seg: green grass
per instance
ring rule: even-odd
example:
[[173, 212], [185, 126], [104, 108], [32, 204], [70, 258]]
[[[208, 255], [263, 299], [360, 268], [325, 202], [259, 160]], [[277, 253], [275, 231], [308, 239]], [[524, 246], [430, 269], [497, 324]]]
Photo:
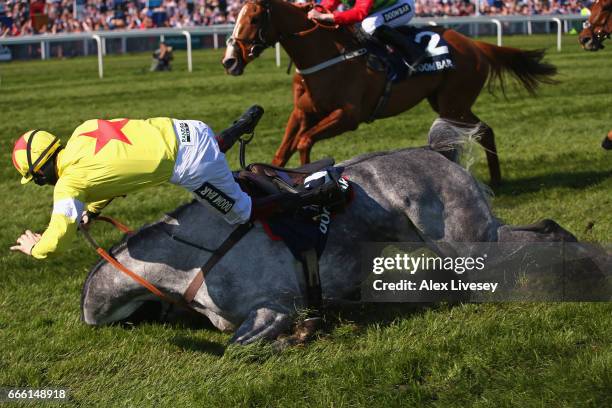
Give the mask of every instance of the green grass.
[[[7, 250], [24, 228], [44, 229], [51, 209], [51, 190], [31, 185], [21, 187], [10, 160], [13, 140], [29, 128], [50, 128], [65, 141], [80, 121], [95, 118], [168, 116], [203, 120], [219, 131], [251, 104], [258, 103], [267, 109], [249, 153], [249, 160], [269, 160], [278, 144], [291, 108], [290, 77], [274, 67], [271, 52], [248, 67], [245, 77], [226, 77], [220, 66], [221, 51], [197, 51], [194, 56], [194, 73], [186, 74], [184, 54], [178, 53], [172, 73], [147, 73], [149, 54], [105, 58], [105, 79], [97, 80], [96, 58], [21, 62], [0, 65], [0, 187], [3, 191], [0, 272], [0, 386], [68, 387], [77, 406], [266, 406], [603, 407], [612, 405], [612, 306], [608, 303], [491, 304], [422, 308], [382, 304], [331, 313], [327, 331], [311, 344], [277, 353], [264, 345], [243, 348], [227, 347], [228, 335], [186, 324], [144, 324], [130, 329], [122, 327], [88, 328], [78, 320], [81, 284], [97, 258], [81, 240], [60, 259], [39, 262]], [[548, 59], [559, 67], [561, 85], [543, 87], [537, 99], [512, 90], [507, 100], [484, 93], [474, 111], [495, 129], [505, 182], [493, 199], [494, 212], [510, 223], [523, 224], [551, 217], [585, 241], [612, 242], [612, 156], [599, 148], [600, 141], [612, 125], [610, 111], [612, 104], [611, 52], [587, 53], [578, 48], [575, 37], [565, 37], [564, 52], [555, 52], [554, 36], [506, 37], [505, 44], [529, 48], [550, 47]], [[315, 145], [314, 158], [331, 155], [341, 160], [359, 153], [424, 144], [434, 115], [426, 103], [404, 114]], [[133, 226], [152, 221], [190, 197], [179, 189], [169, 185], [115, 201], [107, 212]], [[107, 247], [119, 238], [117, 232], [98, 226], [95, 233]], [[483, 159], [473, 169], [478, 178], [488, 180]], [[236, 151], [229, 155], [233, 167], [237, 166]]]

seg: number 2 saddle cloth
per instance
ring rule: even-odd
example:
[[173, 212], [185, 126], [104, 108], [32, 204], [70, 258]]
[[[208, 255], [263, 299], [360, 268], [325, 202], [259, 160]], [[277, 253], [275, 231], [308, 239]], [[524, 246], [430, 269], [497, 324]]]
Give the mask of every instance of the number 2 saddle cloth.
[[[437, 73], [455, 68], [454, 62], [451, 51], [452, 49], [442, 36], [443, 31], [433, 31], [429, 28], [419, 28], [408, 26], [403, 26], [395, 29], [407, 36], [409, 41], [414, 41], [415, 45], [427, 53], [427, 55], [422, 62], [417, 65], [414, 73], [410, 74], [410, 71], [404, 60], [404, 56], [399, 52], [372, 40], [366, 42], [365, 46], [368, 51], [368, 67], [373, 70], [387, 72], [387, 79], [395, 83], [403, 81], [409, 76], [414, 76]], [[407, 62], [412, 64], [412, 60]]]

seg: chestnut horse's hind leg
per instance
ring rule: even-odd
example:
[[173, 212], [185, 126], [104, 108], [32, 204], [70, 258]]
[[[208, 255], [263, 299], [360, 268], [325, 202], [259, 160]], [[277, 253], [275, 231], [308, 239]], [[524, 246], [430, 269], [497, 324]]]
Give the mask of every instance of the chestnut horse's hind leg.
[[495, 142], [495, 136], [492, 128], [487, 124], [479, 119], [471, 110], [461, 113], [463, 111], [452, 106], [443, 106], [442, 109], [439, 105], [440, 98], [429, 97], [428, 99], [431, 106], [435, 111], [439, 113], [441, 118], [447, 119], [461, 123], [472, 124], [480, 124], [479, 141], [480, 144], [485, 150], [490, 176], [490, 185], [495, 186], [501, 185], [501, 170]]
[[494, 130], [486, 123], [481, 120], [474, 114], [470, 111], [468, 119], [470, 123], [481, 125], [480, 126], [478, 143], [484, 148], [490, 175], [490, 186], [500, 186], [502, 177], [500, 165], [495, 140]]
[[481, 136], [478, 141], [485, 150], [490, 174], [490, 182], [492, 186], [498, 186], [501, 182], [501, 171], [495, 141], [494, 131], [489, 125], [484, 122], [480, 121], [481, 127]]

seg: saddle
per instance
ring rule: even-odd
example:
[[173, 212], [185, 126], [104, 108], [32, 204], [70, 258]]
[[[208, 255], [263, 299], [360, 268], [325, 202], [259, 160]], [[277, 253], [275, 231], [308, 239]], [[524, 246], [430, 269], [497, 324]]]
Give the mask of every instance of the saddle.
[[341, 178], [342, 168], [334, 167], [335, 161], [331, 158], [326, 158], [295, 168], [285, 168], [263, 163], [251, 163], [243, 170], [235, 173], [235, 178], [243, 190], [253, 197], [263, 197], [280, 193], [290, 193], [299, 201], [296, 207], [304, 207], [312, 205], [326, 206], [339, 211], [346, 202], [346, 192], [348, 185], [345, 180]]
[[318, 261], [324, 250], [331, 221], [331, 213], [343, 210], [348, 201], [349, 183], [341, 177], [342, 169], [334, 166], [334, 159], [326, 158], [297, 168], [289, 169], [262, 163], [254, 163], [246, 166], [244, 170], [235, 173], [235, 178], [243, 190], [253, 197], [262, 197], [281, 193], [285, 193], [297, 199], [296, 209], [261, 222], [268, 236], [274, 241], [283, 241], [294, 256], [301, 263], [306, 285], [306, 300], [311, 318], [318, 318], [322, 300]]

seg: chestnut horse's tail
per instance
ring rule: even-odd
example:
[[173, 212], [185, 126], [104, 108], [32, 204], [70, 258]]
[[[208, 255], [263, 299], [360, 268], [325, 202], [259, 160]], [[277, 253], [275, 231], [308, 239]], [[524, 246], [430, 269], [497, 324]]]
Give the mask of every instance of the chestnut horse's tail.
[[506, 92], [504, 73], [510, 73], [533, 96], [541, 83], [550, 84], [554, 84], [559, 82], [552, 78], [557, 72], [557, 68], [553, 65], [542, 61], [545, 53], [544, 49], [536, 50], [522, 50], [517, 48], [507, 47], [502, 47], [479, 41], [475, 41], [475, 44], [484, 55], [492, 67], [489, 74], [489, 91], [492, 92], [493, 85], [498, 80], [504, 96]]

